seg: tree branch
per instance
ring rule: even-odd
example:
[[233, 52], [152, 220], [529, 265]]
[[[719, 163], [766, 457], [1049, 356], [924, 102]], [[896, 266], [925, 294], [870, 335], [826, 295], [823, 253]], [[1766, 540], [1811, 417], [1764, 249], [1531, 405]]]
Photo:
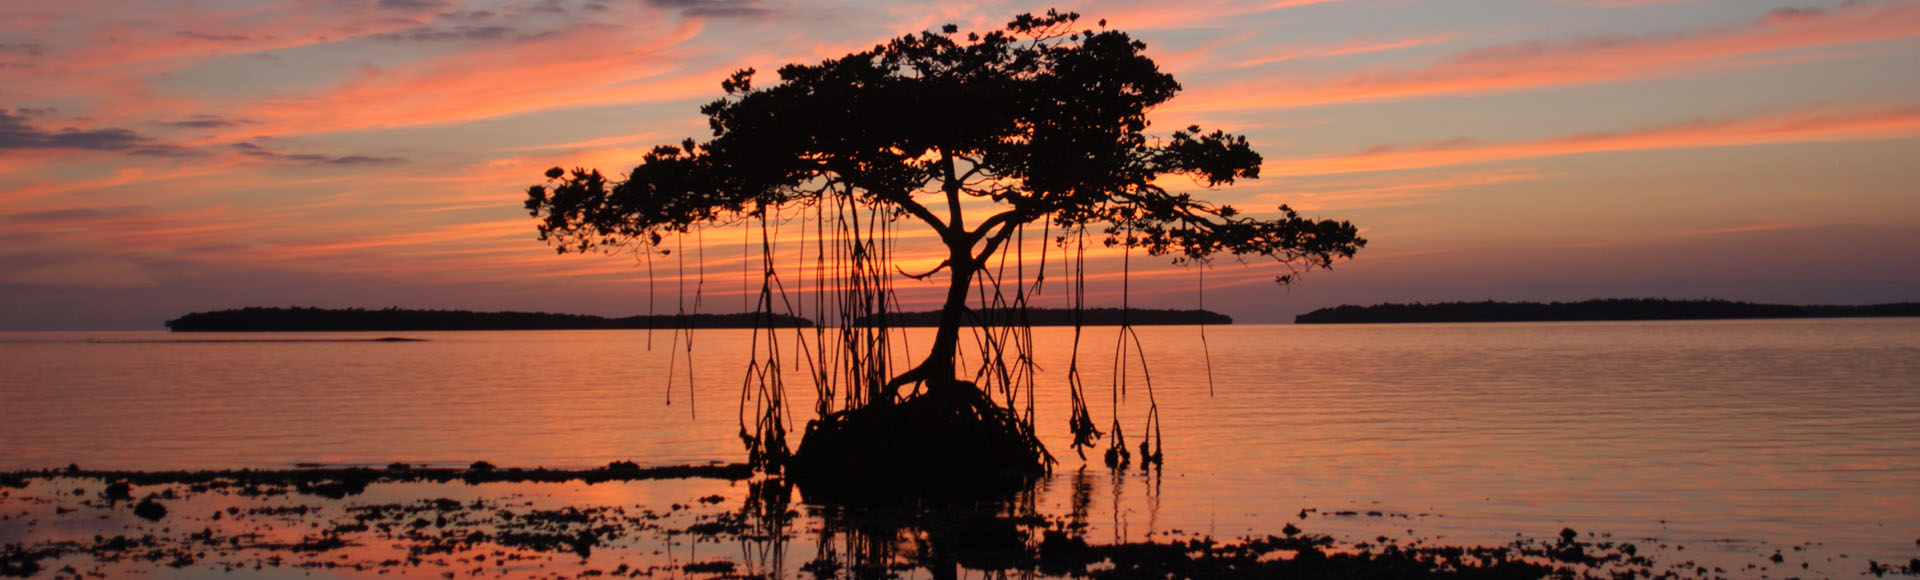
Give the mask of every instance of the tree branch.
[[976, 175], [980, 174], [985, 169], [979, 160], [963, 156], [960, 156], [961, 159], [967, 161], [969, 165], [969, 169], [957, 178], [960, 182], [964, 183], [970, 180]]
[[908, 213], [917, 217], [934, 229], [944, 241], [952, 235], [951, 228], [923, 205], [912, 199], [910, 194], [884, 196], [887, 201], [897, 204]]
[[954, 158], [950, 152], [942, 148], [942, 163], [944, 171], [944, 182], [943, 187], [948, 201], [950, 216], [950, 222], [955, 233], [965, 232], [965, 229], [959, 194], [962, 187], [962, 183], [957, 175]]
[[929, 271], [917, 275], [908, 273], [897, 266], [894, 267], [900, 274], [911, 279], [918, 280], [924, 280], [943, 269], [947, 267], [951, 264], [951, 260], [945, 260]]
[[[1012, 232], [1016, 231], [1023, 221], [1007, 220], [1000, 225], [1000, 230], [988, 239], [986, 244], [978, 255], [974, 257], [975, 263], [984, 263], [989, 257], [993, 255], [1004, 242], [1011, 237]], [[1000, 215], [1007, 215], [1015, 212], [1008, 212]], [[980, 231], [985, 232], [984, 228]]]
[[[991, 229], [1002, 224], [1016, 220], [1022, 212], [1018, 208], [989, 217], [978, 229], [967, 234], [967, 241], [969, 246], [986, 236]], [[1022, 223], [1027, 220], [1018, 220]]]

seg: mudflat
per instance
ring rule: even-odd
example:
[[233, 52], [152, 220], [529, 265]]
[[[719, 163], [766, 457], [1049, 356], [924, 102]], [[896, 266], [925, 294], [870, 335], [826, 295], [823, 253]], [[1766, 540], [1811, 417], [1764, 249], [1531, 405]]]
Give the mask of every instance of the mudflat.
[[[11, 577], [115, 577], [167, 570], [220, 571], [241, 578], [287, 568], [340, 577], [526, 577], [571, 578], [688, 575], [722, 578], [960, 576], [964, 570], [1013, 571], [1041, 576], [1116, 578], [1357, 577], [1544, 578], [1791, 576], [1797, 567], [1782, 554], [1759, 558], [1744, 569], [1709, 568], [1676, 558], [1685, 547], [1623, 540], [1568, 529], [1551, 538], [1522, 538], [1497, 546], [1458, 546], [1411, 534], [1353, 542], [1307, 531], [1315, 518], [1388, 517], [1389, 513], [1300, 511], [1296, 521], [1276, 522], [1270, 535], [1225, 539], [1172, 529], [1146, 541], [1102, 543], [1091, 538], [1080, 518], [1042, 515], [1018, 494], [1004, 501], [924, 502], [853, 506], [802, 504], [791, 483], [731, 464], [642, 467], [623, 461], [588, 470], [513, 469], [477, 462], [465, 468], [392, 465], [384, 469], [315, 467], [290, 470], [135, 472], [70, 469], [15, 472], [0, 477], [0, 575]], [[1920, 564], [1862, 563], [1862, 573], [1912, 573]]]

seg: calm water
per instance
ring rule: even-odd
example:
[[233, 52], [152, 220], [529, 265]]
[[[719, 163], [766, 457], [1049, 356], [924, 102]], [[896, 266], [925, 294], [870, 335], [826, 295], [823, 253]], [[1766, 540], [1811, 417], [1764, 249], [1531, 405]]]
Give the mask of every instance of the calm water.
[[[1903, 562], [1920, 548], [1920, 319], [1349, 326], [1229, 326], [1204, 329], [1211, 354], [1202, 351], [1198, 327], [1142, 328], [1167, 444], [1165, 473], [1112, 475], [1094, 456], [1083, 462], [1067, 449], [1063, 379], [1071, 329], [1036, 329], [1043, 375], [1038, 404], [1042, 435], [1062, 463], [1040, 497], [1044, 508], [1066, 512], [1073, 487], [1093, 487], [1095, 539], [1135, 539], [1175, 529], [1224, 536], [1273, 532], [1304, 509], [1378, 511], [1388, 517], [1314, 518], [1309, 530], [1361, 536], [1412, 531], [1449, 542], [1495, 542], [1521, 535], [1549, 537], [1563, 527], [1687, 543], [1737, 555], [1801, 545], [1835, 560], [1834, 573], [1858, 574], [1867, 558]], [[404, 333], [427, 342], [112, 342], [223, 338], [155, 333], [0, 333], [0, 470], [79, 465], [99, 469], [283, 467], [297, 463], [462, 465], [478, 459], [515, 466], [586, 467], [621, 459], [653, 464], [742, 460], [735, 415], [748, 335], [742, 331], [699, 331], [694, 347], [696, 389], [686, 388], [684, 358], [672, 363], [669, 334], [638, 331]], [[1082, 360], [1100, 424], [1112, 415], [1108, 392], [1116, 328], [1088, 329]], [[1130, 436], [1143, 427], [1148, 391], [1136, 365], [1120, 415]], [[320, 335], [348, 339], [393, 333]], [[668, 389], [669, 364], [680, 377]]]

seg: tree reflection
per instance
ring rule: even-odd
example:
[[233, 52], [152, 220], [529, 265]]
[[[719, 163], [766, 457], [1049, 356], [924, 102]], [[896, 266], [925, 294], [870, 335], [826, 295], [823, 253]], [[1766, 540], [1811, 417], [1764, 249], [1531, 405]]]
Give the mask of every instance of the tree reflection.
[[[734, 530], [740, 540], [747, 573], [779, 577], [798, 571], [801, 577], [832, 578], [888, 578], [919, 569], [936, 578], [956, 578], [964, 575], [994, 578], [1021, 578], [1037, 576], [1050, 549], [1076, 545], [1082, 547], [1091, 494], [1076, 492], [1074, 513], [1065, 520], [1053, 521], [1040, 514], [1039, 499], [1045, 488], [1038, 479], [1021, 488], [987, 497], [890, 498], [861, 502], [839, 497], [830, 502], [797, 504], [794, 484], [775, 476], [751, 482]], [[812, 539], [813, 558], [790, 567], [788, 542], [807, 543], [804, 539]], [[1075, 490], [1092, 490], [1092, 485], [1084, 471], [1074, 474]]]

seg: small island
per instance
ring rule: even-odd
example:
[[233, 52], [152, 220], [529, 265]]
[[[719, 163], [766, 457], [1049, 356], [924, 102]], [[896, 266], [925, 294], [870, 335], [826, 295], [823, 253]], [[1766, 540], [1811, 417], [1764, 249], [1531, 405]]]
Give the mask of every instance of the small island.
[[1595, 299], [1579, 302], [1463, 302], [1395, 304], [1391, 303], [1362, 306], [1347, 305], [1320, 309], [1294, 317], [1296, 324], [1495, 322], [1533, 322], [1820, 318], [1881, 317], [1903, 317], [1920, 316], [1920, 303], [1896, 303], [1858, 306], [1765, 304], [1719, 300], [1617, 299]]
[[246, 332], [538, 330], [721, 328], [749, 328], [769, 324], [779, 327], [812, 327], [814, 323], [804, 318], [781, 315], [761, 315], [751, 313], [631, 316], [621, 318], [540, 312], [477, 312], [460, 310], [370, 309], [355, 308], [337, 309], [298, 307], [249, 307], [238, 309], [191, 313], [164, 323], [173, 332]]
[[[1137, 326], [1164, 325], [1232, 325], [1233, 319], [1227, 315], [1205, 310], [1181, 310], [1098, 308], [1075, 309], [1065, 308], [1029, 308], [1024, 313], [1011, 309], [970, 309], [963, 317], [963, 325], [997, 321], [1012, 321], [1029, 326], [1115, 326], [1126, 324]], [[934, 327], [940, 324], [940, 311], [921, 311], [897, 313], [857, 318], [853, 323], [857, 326]]]

